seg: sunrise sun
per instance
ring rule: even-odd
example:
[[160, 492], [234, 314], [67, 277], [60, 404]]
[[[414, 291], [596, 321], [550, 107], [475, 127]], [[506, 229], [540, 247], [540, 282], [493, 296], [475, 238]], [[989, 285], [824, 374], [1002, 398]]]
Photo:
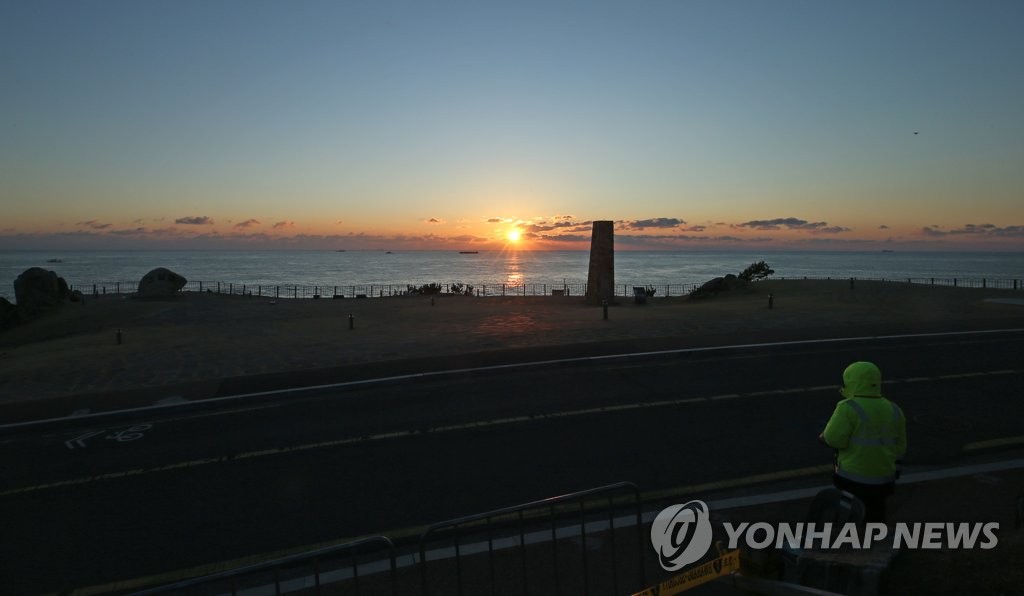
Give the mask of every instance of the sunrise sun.
[[514, 243], [518, 243], [521, 239], [521, 232], [517, 229], [511, 229], [506, 232], [506, 237], [509, 242]]

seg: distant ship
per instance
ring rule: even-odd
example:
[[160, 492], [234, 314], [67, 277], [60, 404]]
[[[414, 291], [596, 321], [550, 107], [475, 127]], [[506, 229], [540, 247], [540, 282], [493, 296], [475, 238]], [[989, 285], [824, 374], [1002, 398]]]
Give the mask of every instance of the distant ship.
[[893, 253], [894, 251], [895, 250], [888, 249], [884, 249], [880, 252], [887, 253]]
[[52, 259], [47, 259], [46, 263], [58, 263], [62, 262], [62, 260], [58, 258], [50, 258]]
[[346, 250], [344, 249], [339, 249], [335, 250], [335, 252], [346, 252]]
[[478, 251], [459, 251], [459, 254], [477, 254], [480, 252]]

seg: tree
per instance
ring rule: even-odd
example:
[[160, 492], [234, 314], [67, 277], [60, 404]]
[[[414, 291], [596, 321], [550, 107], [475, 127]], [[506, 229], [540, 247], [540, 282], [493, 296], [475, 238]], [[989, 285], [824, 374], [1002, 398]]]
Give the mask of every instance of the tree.
[[775, 273], [764, 260], [750, 265], [739, 274], [738, 278], [745, 281], [754, 281], [765, 278]]

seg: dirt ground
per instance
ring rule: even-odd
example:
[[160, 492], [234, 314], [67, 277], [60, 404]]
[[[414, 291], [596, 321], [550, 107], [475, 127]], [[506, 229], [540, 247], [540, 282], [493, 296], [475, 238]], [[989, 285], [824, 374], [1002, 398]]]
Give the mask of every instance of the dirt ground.
[[[579, 297], [529, 297], [405, 296], [363, 299], [278, 299], [188, 292], [168, 301], [140, 301], [127, 296], [102, 296], [66, 306], [57, 312], [0, 335], [0, 403], [240, 376], [452, 354], [617, 341], [664, 346], [669, 339], [693, 345], [765, 338], [806, 337], [855, 333], [859, 330], [964, 329], [1024, 326], [1024, 305], [1014, 303], [1024, 292], [923, 286], [892, 282], [858, 282], [852, 290], [846, 281], [762, 281], [747, 288], [695, 301], [680, 297], [649, 299], [645, 305], [634, 304], [632, 298], [620, 298], [605, 321], [601, 306], [589, 306]], [[768, 294], [773, 296], [773, 307], [768, 309]], [[115, 341], [119, 329], [124, 343]]]

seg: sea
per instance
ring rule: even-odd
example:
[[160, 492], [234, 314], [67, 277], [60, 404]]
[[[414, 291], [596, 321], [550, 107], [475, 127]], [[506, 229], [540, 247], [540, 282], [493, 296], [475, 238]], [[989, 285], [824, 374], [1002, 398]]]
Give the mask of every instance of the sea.
[[[130, 288], [149, 270], [164, 266], [207, 288], [217, 282], [234, 287], [313, 286], [369, 287], [382, 288], [461, 283], [495, 292], [495, 288], [543, 288], [586, 284], [589, 255], [587, 251], [481, 251], [467, 254], [457, 251], [386, 251], [382, 250], [318, 251], [281, 250], [275, 251], [226, 250], [222, 251], [0, 251], [0, 296], [14, 301], [13, 280], [30, 266], [53, 270], [75, 288], [90, 293], [94, 284], [112, 289], [118, 282]], [[706, 251], [624, 251], [615, 253], [615, 282], [622, 285], [691, 286], [728, 273], [738, 273], [753, 262], [765, 261], [774, 271], [774, 278], [841, 278], [905, 280], [954, 279], [1003, 280], [997, 287], [1012, 287], [1012, 280], [1024, 280], [1024, 252], [780, 251]]]

